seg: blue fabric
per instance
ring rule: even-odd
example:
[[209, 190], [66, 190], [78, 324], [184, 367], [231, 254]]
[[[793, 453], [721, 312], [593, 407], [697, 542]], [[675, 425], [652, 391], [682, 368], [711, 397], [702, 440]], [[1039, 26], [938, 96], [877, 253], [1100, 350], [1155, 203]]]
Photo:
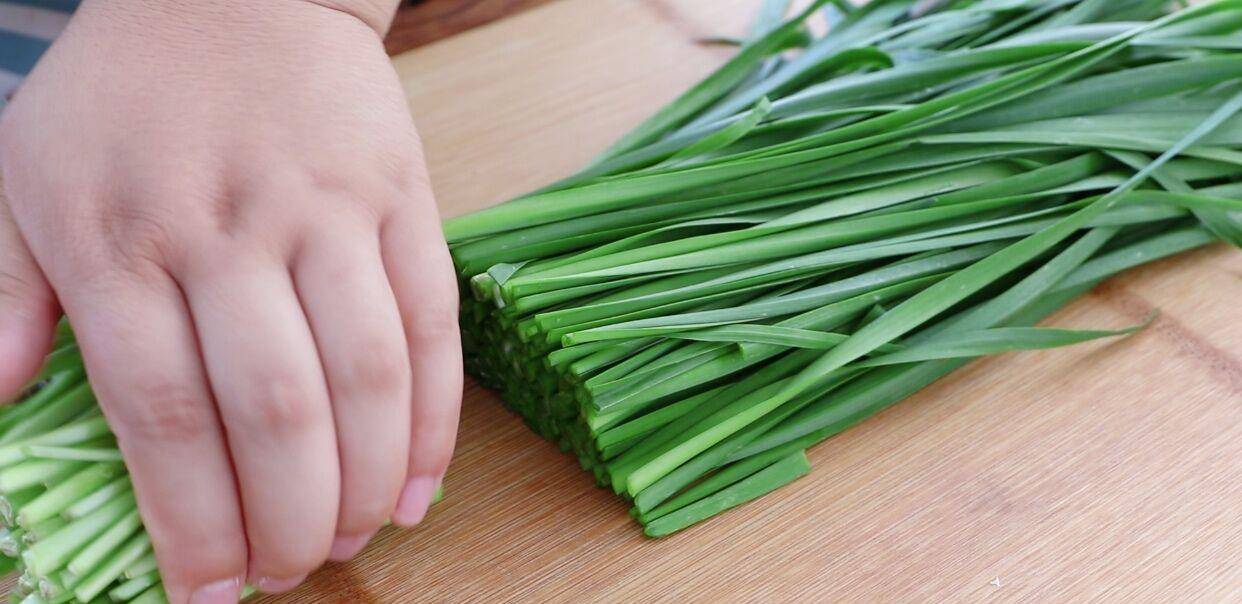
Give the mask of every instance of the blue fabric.
[[[38, 59], [50, 44], [51, 40], [37, 37], [23, 30], [23, 23], [6, 23], [0, 19], [0, 68], [21, 75], [28, 73]], [[34, 8], [59, 13], [72, 13], [77, 7], [81, 0], [0, 0], [0, 8], [6, 5]]]
[[[16, 85], [33, 67], [48, 47], [64, 19], [58, 13], [68, 14], [74, 12], [81, 0], [0, 0], [0, 109], [4, 108], [8, 96]], [[52, 26], [48, 28], [49, 18]]]
[[50, 41], [32, 37], [26, 35], [0, 30], [0, 68], [18, 74], [27, 74], [50, 44]]
[[61, 12], [73, 12], [80, 3], [80, 0], [0, 0], [0, 4], [12, 4], [30, 6], [40, 8], [44, 8]]

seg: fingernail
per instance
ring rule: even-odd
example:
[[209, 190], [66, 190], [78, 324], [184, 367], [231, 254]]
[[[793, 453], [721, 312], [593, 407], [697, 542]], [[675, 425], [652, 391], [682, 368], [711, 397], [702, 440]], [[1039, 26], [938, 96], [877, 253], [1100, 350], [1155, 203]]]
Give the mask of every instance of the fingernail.
[[337, 536], [332, 543], [329, 555], [329, 560], [339, 562], [346, 561], [352, 558], [364, 548], [374, 534], [374, 531], [362, 534], [349, 536]]
[[306, 579], [307, 575], [303, 574], [295, 577], [285, 578], [261, 577], [257, 582], [257, 588], [264, 593], [273, 594], [280, 593], [291, 590], [299, 585]]
[[392, 517], [392, 521], [396, 524], [407, 527], [415, 525], [422, 521], [430, 504], [436, 490], [439, 479], [429, 476], [416, 476], [409, 479], [404, 488]]
[[233, 578], [214, 582], [200, 587], [193, 592], [189, 599], [189, 604], [237, 604], [240, 598], [241, 584], [240, 580]]

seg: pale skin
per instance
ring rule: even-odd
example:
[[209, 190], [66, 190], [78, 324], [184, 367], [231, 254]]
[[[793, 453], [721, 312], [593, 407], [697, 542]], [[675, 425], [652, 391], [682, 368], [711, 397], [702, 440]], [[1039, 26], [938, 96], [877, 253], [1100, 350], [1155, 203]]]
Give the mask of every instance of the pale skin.
[[293, 588], [325, 560], [351, 559], [387, 519], [406, 527], [420, 522], [452, 455], [462, 388], [455, 282], [414, 124], [380, 40], [395, 10], [396, 0], [86, 0], [0, 119], [0, 168], [5, 196], [0, 205], [0, 398], [11, 398], [31, 379], [49, 348], [55, 323], [63, 310], [75, 328], [95, 391], [125, 456], [171, 603], [234, 603], [243, 582], [273, 593]]

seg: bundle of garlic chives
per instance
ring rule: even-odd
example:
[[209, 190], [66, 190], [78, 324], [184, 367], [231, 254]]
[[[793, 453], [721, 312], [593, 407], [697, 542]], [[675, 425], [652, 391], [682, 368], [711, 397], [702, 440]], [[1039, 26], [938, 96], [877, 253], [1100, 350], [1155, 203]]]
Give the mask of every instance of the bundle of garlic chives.
[[149, 604], [166, 602], [150, 539], [143, 527], [135, 496], [119, 449], [87, 381], [81, 355], [66, 322], [61, 324], [49, 359], [28, 393], [15, 404], [0, 408], [0, 556], [2, 570], [18, 570], [21, 574], [9, 597], [13, 604], [40, 604], [118, 602]]
[[[1242, 52], [1242, 1], [1223, 0], [1168, 13], [1168, 2], [1147, 0], [982, 0], [934, 3], [892, 0], [856, 6], [821, 0], [786, 22], [772, 22], [788, 3], [770, 0], [736, 57], [630, 133], [580, 173], [545, 189], [446, 223], [445, 229], [463, 285], [462, 324], [468, 368], [539, 432], [579, 458], [584, 468], [634, 503], [633, 514], [652, 536], [668, 534], [786, 484], [809, 471], [804, 449], [868, 417], [978, 356], [1007, 350], [1052, 347], [1131, 332], [1045, 329], [1031, 326], [1112, 273], [1219, 240], [1242, 244]], [[821, 38], [806, 33], [807, 20], [824, 14], [832, 26]]]
[[68, 328], [62, 325], [49, 360], [32, 391], [17, 404], [0, 409], [0, 518], [6, 527], [0, 531], [0, 550], [8, 565], [23, 572], [10, 596], [10, 601], [31, 604], [59, 602], [165, 602], [151, 550], [116, 443], [86, 381], [81, 359]]

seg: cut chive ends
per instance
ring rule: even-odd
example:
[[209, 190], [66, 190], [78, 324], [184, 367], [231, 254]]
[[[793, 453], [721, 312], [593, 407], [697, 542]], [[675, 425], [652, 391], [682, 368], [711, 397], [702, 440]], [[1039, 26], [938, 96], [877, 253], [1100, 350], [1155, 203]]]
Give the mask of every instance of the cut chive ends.
[[[87, 383], [81, 357], [67, 323], [62, 323], [44, 370], [17, 403], [0, 408], [0, 558], [0, 573], [14, 570], [21, 573], [10, 594], [10, 602], [30, 604], [125, 602], [148, 604], [167, 603], [149, 536], [143, 526], [132, 487], [117, 445]], [[443, 494], [438, 490], [432, 502], [439, 502]]]
[[[651, 536], [666, 536], [789, 483], [809, 471], [805, 451], [982, 355], [1062, 346], [1132, 334], [1147, 324], [1116, 329], [1062, 329], [1034, 325], [1105, 278], [1135, 266], [1218, 241], [1242, 243], [1242, 48], [1226, 41], [1242, 34], [1242, 0], [1218, 0], [1171, 12], [1166, 0], [963, 1], [934, 3], [894, 0], [854, 8], [844, 2], [818, 2], [784, 22], [773, 18], [787, 3], [769, 1], [735, 57], [575, 175], [518, 199], [447, 222], [445, 230], [462, 283], [462, 333], [468, 370], [491, 388], [536, 431], [579, 459], [600, 483], [633, 503], [632, 514]], [[803, 22], [822, 11], [832, 25], [825, 35], [809, 35]]]

